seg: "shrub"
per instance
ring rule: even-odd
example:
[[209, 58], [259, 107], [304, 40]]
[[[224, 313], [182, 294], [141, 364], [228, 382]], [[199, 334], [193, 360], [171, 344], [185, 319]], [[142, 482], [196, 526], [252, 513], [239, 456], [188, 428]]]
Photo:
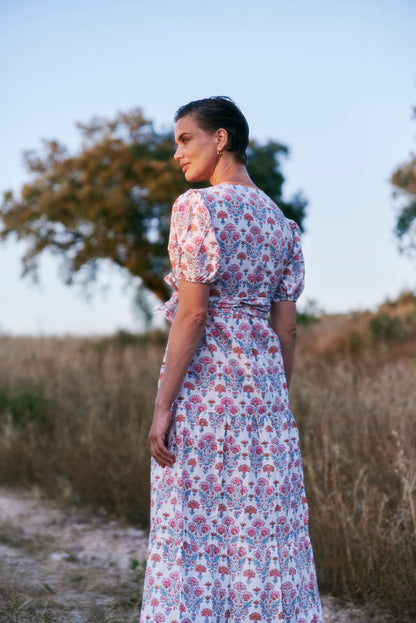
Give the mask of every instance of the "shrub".
[[406, 331], [403, 322], [400, 317], [386, 315], [388, 314], [381, 313], [370, 319], [369, 324], [371, 334], [374, 340], [378, 341], [382, 340], [391, 342], [396, 341], [403, 341], [406, 337]]
[[307, 299], [302, 308], [297, 310], [296, 317], [297, 323], [301, 326], [307, 326], [320, 320], [322, 316], [322, 311], [319, 309], [317, 301], [311, 299]]

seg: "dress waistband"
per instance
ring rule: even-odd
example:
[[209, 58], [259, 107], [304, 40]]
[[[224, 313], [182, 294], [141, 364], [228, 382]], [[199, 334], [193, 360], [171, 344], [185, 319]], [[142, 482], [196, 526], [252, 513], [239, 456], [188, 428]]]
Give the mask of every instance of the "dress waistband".
[[[219, 299], [215, 300], [210, 299], [208, 303], [208, 314], [214, 317], [219, 314], [231, 315], [236, 318], [242, 317], [245, 315], [253, 316], [259, 318], [267, 318], [271, 308], [264, 306], [266, 305], [252, 304], [242, 301], [227, 301]], [[161, 313], [170, 322], [172, 322], [175, 314], [178, 300], [178, 292], [174, 292], [169, 300], [161, 306], [157, 307], [154, 311]]]
[[252, 304], [242, 301], [226, 301], [222, 300], [214, 301], [210, 300], [208, 304], [208, 312], [214, 315], [218, 312], [223, 313], [228, 313], [242, 315], [250, 315], [261, 318], [267, 318], [271, 308], [258, 304]]

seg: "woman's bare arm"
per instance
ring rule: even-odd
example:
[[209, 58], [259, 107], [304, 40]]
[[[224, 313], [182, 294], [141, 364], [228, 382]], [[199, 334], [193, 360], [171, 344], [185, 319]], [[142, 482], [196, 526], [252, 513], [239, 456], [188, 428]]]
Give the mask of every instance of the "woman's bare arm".
[[171, 466], [175, 460], [173, 455], [167, 449], [166, 442], [171, 420], [171, 406], [177, 395], [200, 340], [204, 333], [208, 307], [209, 291], [210, 285], [179, 281], [179, 299], [177, 311], [170, 331], [163, 374], [156, 398], [153, 420], [149, 435], [151, 454], [162, 467]]
[[282, 302], [273, 303], [271, 309], [271, 324], [272, 328], [279, 337], [282, 353], [287, 384], [289, 388], [292, 373], [296, 338], [296, 303], [291, 301], [280, 301]]

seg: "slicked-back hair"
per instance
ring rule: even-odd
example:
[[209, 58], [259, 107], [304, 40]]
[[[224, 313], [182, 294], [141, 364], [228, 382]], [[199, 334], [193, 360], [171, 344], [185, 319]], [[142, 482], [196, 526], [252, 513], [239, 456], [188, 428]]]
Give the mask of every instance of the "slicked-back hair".
[[175, 122], [188, 115], [192, 115], [201, 129], [209, 133], [213, 133], [217, 130], [221, 128], [226, 130], [228, 134], [228, 139], [225, 150], [233, 153], [236, 160], [244, 165], [247, 161], [246, 150], [248, 146], [249, 134], [249, 127], [246, 119], [236, 104], [229, 98], [225, 96], [214, 96], [207, 98], [193, 101], [179, 108], [176, 113], [174, 119]]

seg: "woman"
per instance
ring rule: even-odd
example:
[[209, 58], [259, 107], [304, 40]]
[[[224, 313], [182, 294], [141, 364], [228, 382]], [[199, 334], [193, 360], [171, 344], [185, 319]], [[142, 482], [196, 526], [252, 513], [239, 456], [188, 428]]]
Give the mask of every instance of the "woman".
[[152, 459], [151, 527], [141, 622], [196, 623], [250, 622], [323, 623], [307, 524], [308, 520], [297, 429], [289, 408], [288, 395], [295, 345], [295, 302], [303, 288], [303, 263], [298, 225], [286, 218], [272, 200], [253, 184], [245, 167], [249, 127], [239, 108], [228, 98], [216, 97], [193, 102], [179, 109], [175, 117], [176, 158], [188, 182], [209, 181], [212, 187], [185, 192], [173, 205], [169, 248], [173, 272], [166, 278], [176, 291], [165, 307], [165, 314], [172, 323], [149, 437]]

